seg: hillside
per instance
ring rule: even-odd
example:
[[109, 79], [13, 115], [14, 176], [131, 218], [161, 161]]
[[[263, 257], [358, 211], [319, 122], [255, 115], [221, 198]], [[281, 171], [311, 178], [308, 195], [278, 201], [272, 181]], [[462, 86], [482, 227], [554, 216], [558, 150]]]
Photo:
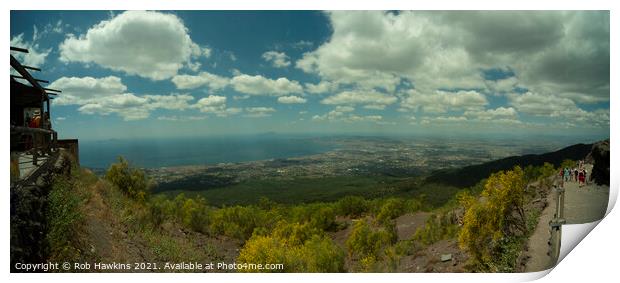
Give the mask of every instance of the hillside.
[[517, 165], [522, 167], [533, 166], [541, 166], [545, 163], [549, 163], [557, 167], [566, 159], [573, 160], [580, 160], [585, 158], [591, 151], [593, 144], [585, 144], [579, 143], [553, 152], [541, 154], [531, 154], [520, 156], [514, 156], [505, 158], [476, 165], [467, 166], [462, 168], [456, 169], [438, 170], [425, 179], [425, 183], [435, 183], [460, 187], [470, 187], [476, 184], [481, 180], [488, 177], [492, 173], [504, 170], [508, 170]]

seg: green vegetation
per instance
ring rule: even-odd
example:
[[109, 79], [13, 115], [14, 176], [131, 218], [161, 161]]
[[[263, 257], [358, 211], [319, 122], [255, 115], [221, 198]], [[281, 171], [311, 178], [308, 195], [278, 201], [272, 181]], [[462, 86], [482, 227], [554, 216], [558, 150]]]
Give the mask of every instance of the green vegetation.
[[389, 248], [397, 241], [397, 237], [395, 225], [392, 221], [388, 222], [382, 227], [372, 227], [368, 219], [363, 219], [356, 222], [352, 231], [346, 242], [349, 257], [351, 257], [358, 260], [362, 271], [374, 271], [378, 268], [377, 263], [389, 257], [394, 257], [393, 250]]
[[[328, 195], [322, 189], [310, 194], [307, 199], [335, 199], [331, 201], [313, 201], [306, 203], [278, 200], [306, 194], [314, 180], [298, 189], [282, 190], [278, 199], [272, 200], [254, 191], [249, 197], [236, 191], [234, 196], [228, 196], [252, 203], [216, 206], [205, 196], [210, 190], [200, 194], [179, 194], [173, 197], [166, 194], [149, 195], [150, 182], [141, 170], [130, 167], [126, 160], [119, 158], [119, 162], [110, 166], [103, 180], [99, 180], [91, 173], [81, 171], [68, 178], [56, 178], [49, 199], [49, 215], [50, 231], [47, 236], [51, 258], [57, 260], [69, 260], [83, 258], [85, 249], [79, 241], [84, 214], [81, 208], [90, 196], [86, 193], [91, 187], [99, 192], [119, 223], [126, 227], [127, 237], [143, 243], [157, 261], [203, 261], [223, 258], [209, 239], [233, 243], [234, 255], [228, 255], [227, 260], [254, 264], [283, 263], [283, 270], [242, 270], [250, 272], [291, 272], [396, 271], [403, 256], [411, 256], [442, 239], [457, 242], [470, 259], [469, 269], [473, 271], [514, 271], [518, 257], [527, 238], [538, 222], [540, 211], [526, 209], [526, 205], [533, 196], [524, 189], [530, 181], [546, 182], [555, 172], [552, 166], [529, 167], [497, 172], [470, 188], [461, 190], [432, 184], [421, 185], [412, 180], [394, 179], [381, 183], [379, 192], [359, 195], [345, 195], [357, 185], [367, 183], [369, 179], [357, 181], [333, 178], [327, 187], [346, 184], [344, 189]], [[403, 214], [429, 210], [432, 216], [408, 239], [399, 241], [395, 221]], [[270, 190], [275, 191], [292, 184], [285, 182]], [[338, 240], [334, 235], [341, 234], [346, 227], [348, 232]], [[457, 224], [462, 214], [462, 228]]]
[[84, 189], [97, 181], [96, 177], [82, 170], [74, 169], [72, 175], [67, 177], [60, 175], [54, 178], [51, 189], [48, 196], [48, 209], [47, 214], [48, 231], [46, 235], [46, 241], [49, 249], [47, 252], [50, 260], [61, 261], [78, 260], [83, 252], [78, 248], [77, 237], [83, 224], [83, 216], [82, 207], [89, 196], [88, 191]]
[[571, 169], [577, 167], [577, 162], [573, 160], [569, 159], [565, 159], [560, 165], [561, 170], [562, 169], [567, 168]]
[[392, 197], [411, 198], [423, 198], [426, 205], [433, 206], [440, 206], [451, 199], [459, 189], [455, 187], [433, 184], [422, 184], [419, 178], [413, 177], [409, 178], [382, 176], [335, 176], [333, 177], [278, 179], [262, 179], [252, 180], [230, 186], [200, 190], [195, 189], [187, 190], [166, 191], [161, 193], [171, 196], [184, 193], [188, 196], [202, 196], [208, 200], [210, 204], [216, 206], [247, 205], [255, 204], [262, 196], [281, 204], [300, 204], [316, 202], [331, 202], [338, 201], [344, 198], [356, 196], [369, 199]]
[[124, 158], [119, 156], [118, 158], [119, 162], [111, 165], [109, 169], [107, 170], [105, 178], [112, 183], [112, 184], [125, 193], [130, 197], [143, 202], [148, 197], [149, 191], [149, 183], [143, 171], [135, 168], [131, 168], [128, 163]]
[[[525, 206], [529, 199], [526, 193], [526, 172], [516, 165], [513, 170], [496, 172], [489, 177], [479, 198], [467, 193], [459, 194], [459, 199], [465, 210], [463, 218], [463, 226], [459, 233], [459, 245], [471, 255], [471, 266], [472, 270], [499, 272], [507, 272], [514, 271], [517, 259], [528, 236], [534, 228], [539, 215], [537, 211], [526, 212]], [[548, 163], [537, 169], [541, 178], [548, 178], [550, 172], [556, 172]]]
[[446, 213], [442, 213], [434, 214], [428, 218], [423, 228], [418, 229], [412, 238], [414, 242], [424, 245], [429, 245], [441, 240], [453, 238], [457, 235], [458, 230], [458, 226], [455, 222], [455, 216], [453, 212]]
[[[270, 235], [255, 235], [247, 241], [244, 247], [241, 251], [237, 260], [242, 263], [260, 264], [281, 263], [285, 266], [283, 270], [261, 270], [269, 272], [344, 272], [344, 252], [337, 246], [333, 242], [324, 232], [314, 227], [309, 223], [300, 224], [280, 222]], [[249, 272], [255, 272], [259, 270], [246, 269]]]

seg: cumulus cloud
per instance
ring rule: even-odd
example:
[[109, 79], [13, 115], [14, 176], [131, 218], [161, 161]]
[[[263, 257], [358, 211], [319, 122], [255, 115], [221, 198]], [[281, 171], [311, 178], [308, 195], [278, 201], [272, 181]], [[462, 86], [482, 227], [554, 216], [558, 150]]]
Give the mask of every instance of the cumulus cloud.
[[283, 68], [287, 67], [292, 64], [291, 63], [288, 56], [283, 52], [272, 51], [268, 51], [263, 54], [262, 57], [264, 60], [271, 63], [273, 67], [279, 68]]
[[609, 102], [609, 11], [461, 11], [456, 12], [416, 11], [393, 12], [371, 11], [337, 11], [328, 13], [333, 32], [330, 39], [314, 50], [306, 53], [295, 63], [296, 67], [319, 76], [324, 80], [345, 84], [352, 84], [362, 88], [382, 88], [391, 93], [403, 79], [411, 80], [417, 90], [427, 93], [440, 89], [489, 89], [501, 92], [510, 92], [516, 85], [514, 79], [501, 80], [490, 82], [485, 80], [481, 70], [493, 68], [509, 68], [514, 71], [520, 87], [547, 94], [553, 94], [582, 103]]
[[333, 110], [323, 115], [314, 115], [311, 120], [318, 121], [334, 121], [350, 123], [359, 122], [381, 122], [383, 118], [381, 115], [359, 115], [342, 112], [337, 110]]
[[277, 111], [273, 108], [269, 107], [248, 107], [244, 109], [247, 114], [243, 115], [246, 117], [256, 118], [265, 117], [271, 116], [272, 113]]
[[96, 100], [92, 100], [84, 104], [78, 108], [78, 111], [85, 114], [97, 114], [105, 116], [115, 112], [117, 114], [127, 121], [144, 119], [148, 117], [151, 110], [144, 106], [149, 102], [146, 98], [136, 96], [130, 93], [126, 93], [124, 94], [120, 94], [108, 96]]
[[451, 110], [471, 110], [480, 109], [488, 104], [486, 97], [481, 93], [474, 91], [459, 91], [455, 92], [441, 91], [436, 91], [432, 93], [421, 93], [414, 89], [406, 92], [406, 93], [401, 102], [401, 107], [405, 109], [411, 109], [416, 111], [421, 110], [425, 112], [436, 113], [442, 113]]
[[591, 111], [587, 111], [578, 106], [573, 100], [555, 95], [545, 95], [538, 93], [528, 92], [523, 94], [512, 94], [509, 96], [510, 104], [514, 106], [518, 111], [532, 115], [537, 116], [554, 118], [573, 125], [588, 126], [608, 126], [610, 121], [609, 114], [609, 109], [596, 109]]
[[564, 98], [553, 95], [546, 95], [532, 92], [528, 92], [523, 94], [514, 94], [510, 95], [510, 104], [517, 108], [521, 112], [528, 114], [539, 116], [547, 116], [554, 117], [563, 116], [564, 113], [568, 113], [578, 111], [578, 108], [574, 101], [567, 98]]
[[78, 111], [85, 114], [89, 114], [108, 115], [113, 113], [117, 114], [126, 120], [135, 120], [147, 118], [151, 111], [158, 109], [179, 110], [184, 110], [190, 108], [191, 103], [194, 99], [192, 95], [184, 94], [154, 95], [136, 95], [131, 93], [127, 93], [127, 88], [122, 82], [120, 78], [114, 76], [102, 77], [104, 78], [82, 77], [62, 77], [50, 84], [50, 88], [59, 89], [63, 91], [54, 102], [55, 105], [79, 105]]
[[150, 95], [138, 96], [131, 93], [124, 93], [114, 95], [104, 96], [100, 98], [82, 101], [81, 105], [78, 109], [79, 112], [86, 114], [96, 114], [106, 116], [112, 113], [115, 113], [127, 121], [144, 119], [150, 116], [151, 111], [158, 109], [179, 110], [184, 110], [190, 107], [189, 102], [195, 98], [189, 95], [174, 94], [168, 95]]
[[94, 63], [106, 68], [148, 78], [154, 80], [161, 80], [170, 78], [177, 74], [178, 70], [185, 66], [196, 69], [196, 63], [192, 63], [192, 58], [210, 54], [209, 49], [202, 48], [192, 41], [182, 21], [176, 15], [157, 12], [145, 11], [126, 11], [108, 20], [103, 21], [93, 26], [84, 34], [77, 36], [69, 34], [59, 47], [61, 61], [66, 62]]
[[304, 98], [297, 96], [281, 96], [283, 97], [278, 97], [278, 102], [284, 104], [302, 104], [307, 102], [308, 101]]
[[394, 96], [374, 90], [354, 90], [352, 91], [344, 91], [332, 96], [326, 98], [321, 101], [322, 104], [335, 105], [354, 105], [358, 104], [377, 105], [389, 105], [395, 103], [398, 99]]
[[111, 76], [100, 78], [88, 77], [62, 77], [50, 84], [48, 88], [62, 90], [62, 94], [58, 98], [54, 100], [54, 103], [58, 105], [84, 104], [90, 101], [113, 95], [124, 93], [127, 89], [119, 77]]
[[143, 97], [147, 99], [148, 103], [148, 108], [153, 109], [183, 110], [184, 110], [190, 107], [190, 102], [194, 100], [193, 96], [186, 94], [172, 94], [168, 95], [144, 95]]
[[311, 120], [318, 121], [334, 121], [351, 123], [356, 122], [380, 122], [384, 118], [380, 115], [358, 115], [354, 114], [355, 108], [350, 106], [336, 106], [333, 110], [329, 112], [322, 115], [314, 115]]
[[246, 74], [238, 74], [231, 79], [230, 83], [235, 90], [242, 93], [252, 95], [267, 95], [278, 96], [304, 92], [302, 86], [296, 81], [292, 81], [282, 77], [274, 80], [272, 79], [266, 78], [260, 75], [251, 76]]
[[197, 75], [177, 75], [172, 78], [172, 81], [178, 89], [193, 89], [198, 88], [203, 86], [207, 86], [210, 91], [216, 91], [224, 88], [228, 85], [230, 80], [228, 78], [206, 72], [201, 72]]
[[507, 119], [516, 119], [518, 115], [516, 110], [511, 107], [499, 107], [494, 109], [467, 111], [463, 115], [473, 119], [486, 121], [490, 120]]
[[305, 89], [308, 93], [317, 94], [326, 93], [337, 90], [338, 85], [327, 81], [322, 81], [317, 84], [308, 83], [304, 83]]

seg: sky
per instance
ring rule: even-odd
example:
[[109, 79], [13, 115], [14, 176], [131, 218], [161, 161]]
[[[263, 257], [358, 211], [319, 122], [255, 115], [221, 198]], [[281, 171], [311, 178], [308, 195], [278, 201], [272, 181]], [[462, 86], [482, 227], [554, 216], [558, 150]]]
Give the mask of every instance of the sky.
[[342, 11], [333, 12], [307, 11], [10, 11], [11, 46], [27, 48], [30, 54], [11, 52], [23, 64], [42, 68], [43, 72], [33, 72], [34, 77], [50, 81], [49, 88], [63, 90], [52, 102], [53, 127], [59, 132], [59, 138], [99, 139], [184, 137], [266, 133], [328, 134], [413, 135], [442, 134], [465, 135], [516, 135], [525, 136], [552, 135], [609, 137], [610, 86], [609, 11]]

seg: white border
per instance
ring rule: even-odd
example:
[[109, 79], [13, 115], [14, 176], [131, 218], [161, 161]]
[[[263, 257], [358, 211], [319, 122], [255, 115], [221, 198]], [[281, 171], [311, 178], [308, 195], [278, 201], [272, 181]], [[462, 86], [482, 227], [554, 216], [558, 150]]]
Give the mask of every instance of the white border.
[[[280, 0], [240, 0], [218, 1], [214, 3], [199, 3], [194, 0], [175, 0], [89, 1], [61, 0], [48, 1], [40, 0], [19, 0], [15, 1], [0, 1], [2, 8], [2, 24], [1, 35], [5, 40], [9, 38], [10, 10], [134, 10], [138, 9], [159, 10], [224, 10], [231, 9], [254, 10], [403, 10], [573, 10], [611, 10], [611, 50], [618, 50], [617, 39], [618, 30], [617, 11], [614, 1], [592, 0], [584, 1], [574, 0], [552, 1], [523, 0], [510, 2], [486, 0], [438, 0], [421, 2], [402, 0], [379, 1], [365, 0], [316, 0], [312, 1]], [[374, 282], [386, 280], [404, 282], [483, 282], [511, 282], [535, 280], [547, 272], [524, 274], [320, 274], [316, 275], [302, 274], [269, 275], [257, 274], [155, 274], [140, 274], [136, 275], [118, 274], [30, 274], [26, 275], [10, 274], [8, 268], [10, 260], [9, 243], [9, 191], [7, 185], [1, 193], [3, 210], [2, 225], [2, 256], [0, 266], [9, 279], [42, 282], [54, 281], [73, 282], [109, 282], [115, 280], [147, 280], [157, 282], [167, 282], [171, 280], [225, 282], [248, 281], [280, 282], [351, 281]], [[620, 216], [617, 211], [611, 211], [607, 217], [562, 261], [560, 265], [540, 282], [562, 282], [587, 281], [597, 278], [605, 278], [612, 282], [617, 276], [617, 262]], [[615, 121], [619, 110], [614, 98], [611, 94], [611, 142], [613, 148], [617, 148], [616, 135], [620, 129]], [[2, 124], [8, 125], [9, 102], [4, 100], [8, 100], [8, 82], [2, 81], [3, 99], [2, 104]], [[615, 203], [618, 190], [619, 178], [617, 168], [612, 165], [612, 199], [609, 204]], [[3, 184], [8, 184], [9, 162], [0, 162], [0, 172], [6, 172], [3, 176]], [[617, 77], [617, 56], [611, 53], [611, 78]], [[2, 141], [3, 148], [8, 147], [8, 138], [5, 131]], [[612, 161], [618, 161], [618, 151], [612, 151]], [[2, 160], [8, 160], [8, 151], [2, 151]], [[612, 82], [610, 89], [613, 95], [617, 88]], [[3, 65], [7, 66], [8, 57]]]

